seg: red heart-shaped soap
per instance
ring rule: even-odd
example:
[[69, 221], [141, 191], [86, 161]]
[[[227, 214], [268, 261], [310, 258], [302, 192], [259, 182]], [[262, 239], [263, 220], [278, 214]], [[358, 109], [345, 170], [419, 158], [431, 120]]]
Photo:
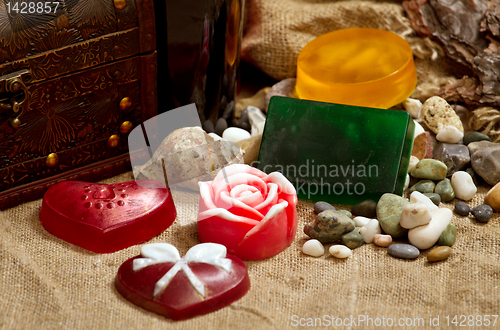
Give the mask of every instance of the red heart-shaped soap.
[[145, 241], [157, 235], [166, 229], [174, 222], [176, 215], [175, 205], [169, 190], [164, 184], [153, 180], [141, 180], [139, 185], [135, 180], [116, 184], [103, 184], [75, 181], [64, 181], [53, 186], [44, 194], [40, 216], [41, 224], [50, 232], [56, 236], [70, 243], [98, 253], [111, 253]]
[[[208, 263], [196, 259], [204, 254], [198, 250], [195, 254], [195, 258], [190, 261], [187, 254], [185, 259], [178, 259], [178, 261], [153, 261], [145, 267], [138, 269], [136, 263], [147, 259], [137, 256], [127, 260], [119, 268], [115, 281], [116, 288], [120, 294], [133, 303], [145, 309], [167, 317], [174, 320], [182, 320], [209, 313], [224, 307], [244, 296], [251, 286], [246, 266], [239, 258], [229, 255], [225, 255], [226, 248], [220, 244], [207, 243], [212, 246], [219, 245], [224, 251], [224, 264]], [[170, 245], [162, 243], [156, 243], [150, 245]], [[198, 244], [195, 248], [201, 247], [205, 244]]]

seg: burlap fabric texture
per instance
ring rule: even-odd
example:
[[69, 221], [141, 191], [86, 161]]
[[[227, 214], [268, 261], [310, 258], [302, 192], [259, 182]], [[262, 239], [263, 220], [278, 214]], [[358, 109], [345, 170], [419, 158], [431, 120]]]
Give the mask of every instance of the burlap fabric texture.
[[449, 62], [440, 46], [429, 39], [419, 37], [411, 27], [405, 15], [400, 1], [365, 1], [305, 0], [246, 0], [246, 20], [241, 55], [243, 60], [250, 62], [274, 79], [280, 80], [296, 76], [297, 58], [301, 49], [309, 42], [318, 36], [341, 28], [364, 27], [383, 29], [394, 32], [407, 40], [411, 46], [414, 56], [418, 79], [418, 84], [413, 96], [423, 101], [437, 92], [444, 85], [454, 82], [460, 74], [457, 70], [456, 65]]
[[[316, 258], [303, 255], [300, 249], [307, 238], [302, 231], [304, 224], [315, 219], [311, 201], [298, 201], [298, 234], [292, 245], [275, 257], [262, 261], [246, 262], [251, 280], [251, 289], [242, 299], [221, 310], [186, 321], [174, 322], [135, 306], [119, 295], [114, 286], [114, 279], [119, 266], [127, 259], [139, 254], [140, 245], [109, 254], [96, 254], [62, 241], [49, 233], [41, 226], [38, 217], [41, 205], [40, 199], [0, 213], [0, 328], [5, 329], [251, 329], [291, 329], [302, 318], [319, 318], [336, 321], [330, 317], [355, 318], [361, 315], [374, 319], [390, 318], [395, 322], [414, 322], [413, 319], [422, 318], [426, 325], [417, 329], [435, 328], [429, 326], [429, 318], [439, 316], [441, 329], [447, 329], [445, 316], [498, 314], [500, 310], [499, 276], [500, 272], [500, 217], [497, 212], [487, 224], [480, 224], [471, 218], [454, 216], [452, 222], [458, 227], [458, 235], [451, 257], [443, 262], [429, 264], [426, 260], [427, 251], [423, 251], [418, 259], [412, 261], [393, 258], [387, 254], [387, 250], [368, 243], [353, 251], [353, 256], [345, 260], [336, 259], [325, 252], [324, 256]], [[176, 246], [182, 254], [199, 242], [195, 225], [199, 194], [182, 192], [176, 196], [178, 216], [173, 225], [164, 232], [147, 242], [167, 242]], [[107, 183], [132, 180], [131, 172], [105, 181]], [[367, 326], [356, 321], [356, 326], [335, 328], [356, 329], [381, 329], [385, 327]], [[480, 193], [468, 204], [476, 205], [482, 202], [486, 187], [480, 187]], [[443, 206], [453, 208], [451, 202]]]

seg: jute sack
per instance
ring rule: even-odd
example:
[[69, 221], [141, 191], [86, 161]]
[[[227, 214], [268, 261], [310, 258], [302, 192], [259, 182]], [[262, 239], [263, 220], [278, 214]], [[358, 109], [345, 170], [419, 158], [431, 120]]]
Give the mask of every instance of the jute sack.
[[356, 27], [366, 27], [382, 29], [394, 32], [407, 40], [412, 48], [414, 54], [418, 80], [418, 84], [413, 96], [423, 100], [435, 94], [442, 85], [455, 82], [454, 67], [448, 63], [441, 47], [429, 39], [418, 37], [415, 32], [410, 26], [400, 2], [382, 1], [339, 1], [317, 0], [246, 0], [245, 28], [241, 54], [243, 60], [250, 62], [272, 78], [279, 80], [296, 76], [296, 63], [299, 52], [306, 44], [318, 36], [338, 29]]

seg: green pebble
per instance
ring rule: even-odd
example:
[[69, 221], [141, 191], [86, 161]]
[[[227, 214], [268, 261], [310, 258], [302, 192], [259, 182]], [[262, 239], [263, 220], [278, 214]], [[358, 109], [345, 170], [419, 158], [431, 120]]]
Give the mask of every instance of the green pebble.
[[403, 208], [409, 203], [406, 199], [400, 196], [389, 193], [385, 193], [380, 199], [377, 204], [377, 218], [381, 227], [386, 234], [390, 235], [394, 238], [402, 237], [406, 235], [409, 229], [405, 229], [400, 226], [400, 220]]
[[437, 243], [437, 245], [444, 246], [450, 246], [450, 247], [455, 243], [456, 239], [457, 229], [455, 225], [451, 223], [450, 223], [442, 233]]
[[415, 191], [418, 191], [422, 193], [422, 194], [429, 193], [434, 193], [434, 192], [436, 185], [433, 181], [429, 180], [423, 180], [414, 185], [409, 189], [409, 194], [410, 194]]
[[364, 244], [364, 240], [362, 236], [363, 235], [361, 235], [355, 231], [351, 231], [350, 233], [345, 234], [342, 236], [342, 240], [343, 244], [352, 249], [358, 248]]
[[439, 206], [439, 205], [441, 201], [441, 196], [439, 194], [435, 193], [425, 193], [423, 195], [429, 198], [435, 205]]
[[440, 195], [441, 197], [441, 201], [446, 202], [453, 200], [455, 197], [455, 195], [450, 179], [446, 178], [438, 183], [435, 188], [434, 192]]
[[470, 132], [465, 133], [463, 139], [463, 143], [464, 145], [468, 145], [469, 143], [483, 141], [487, 141], [491, 142], [491, 138], [488, 136], [479, 132], [474, 131], [470, 131]]
[[437, 160], [431, 159], [423, 159], [418, 162], [414, 168], [411, 173], [412, 176], [418, 178], [432, 180], [442, 180], [446, 177], [448, 169], [446, 165], [442, 162]]
[[338, 213], [345, 215], [350, 218], [352, 218], [352, 213], [350, 211], [346, 210], [337, 210]]

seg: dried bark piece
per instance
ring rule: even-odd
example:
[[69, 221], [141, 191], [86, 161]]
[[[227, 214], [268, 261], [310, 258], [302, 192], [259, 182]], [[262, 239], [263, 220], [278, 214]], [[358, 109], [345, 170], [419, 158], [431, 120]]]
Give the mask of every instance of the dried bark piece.
[[500, 142], [500, 111], [490, 107], [483, 107], [472, 111], [472, 115], [469, 121], [469, 125], [472, 130], [477, 131], [483, 134], [490, 136], [492, 142]]
[[[500, 42], [496, 38], [499, 34], [500, 27], [498, 19], [499, 15], [500, 0], [458, 0], [451, 3], [447, 0], [413, 0], [402, 3], [412, 26], [421, 36], [429, 36], [440, 42], [450, 58], [471, 68], [478, 77], [480, 82], [477, 89], [469, 85], [463, 92], [470, 96], [478, 93], [478, 101], [481, 103], [500, 104], [500, 73], [497, 68], [500, 64], [499, 48]], [[461, 85], [447, 88], [448, 89], [455, 89]]]

